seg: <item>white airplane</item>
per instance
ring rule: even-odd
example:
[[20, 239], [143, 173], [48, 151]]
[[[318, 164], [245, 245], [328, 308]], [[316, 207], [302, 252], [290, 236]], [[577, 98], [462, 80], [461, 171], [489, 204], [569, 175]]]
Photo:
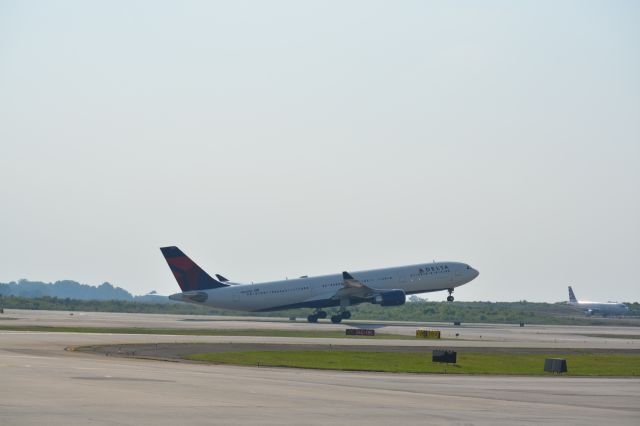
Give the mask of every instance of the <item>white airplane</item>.
[[569, 295], [569, 305], [575, 308], [584, 310], [585, 315], [589, 316], [598, 313], [604, 316], [611, 314], [614, 315], [621, 315], [626, 313], [629, 309], [625, 304], [613, 302], [600, 302], [578, 301], [573, 291], [571, 286], [568, 287]]
[[450, 293], [446, 300], [452, 302], [454, 288], [470, 282], [478, 276], [479, 272], [466, 264], [455, 262], [438, 262], [363, 271], [311, 277], [305, 276], [295, 279], [252, 284], [233, 283], [217, 273], [215, 279], [210, 276], [178, 248], [173, 246], [160, 248], [182, 291], [168, 297], [173, 300], [188, 302], [223, 309], [253, 312], [270, 311], [308, 307], [316, 310], [306, 318], [313, 324], [320, 318], [327, 318], [327, 313], [322, 308], [339, 307], [338, 313], [331, 316], [332, 323], [340, 323], [342, 319], [350, 318], [349, 306], [366, 302], [388, 306], [404, 305], [407, 294], [413, 294], [446, 290]]

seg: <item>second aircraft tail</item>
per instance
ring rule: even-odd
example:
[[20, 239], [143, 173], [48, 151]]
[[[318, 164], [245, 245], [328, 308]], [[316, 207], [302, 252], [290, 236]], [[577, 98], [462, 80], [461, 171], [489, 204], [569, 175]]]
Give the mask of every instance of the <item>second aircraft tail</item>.
[[576, 303], [578, 302], [576, 297], [573, 291], [571, 286], [568, 287], [569, 297], [569, 302], [572, 303]]

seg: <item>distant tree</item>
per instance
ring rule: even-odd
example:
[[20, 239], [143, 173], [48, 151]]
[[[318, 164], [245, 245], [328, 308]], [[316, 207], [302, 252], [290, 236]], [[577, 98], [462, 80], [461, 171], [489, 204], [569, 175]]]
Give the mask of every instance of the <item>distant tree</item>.
[[22, 279], [17, 282], [12, 282], [4, 284], [0, 284], [0, 295], [10, 295], [35, 298], [46, 297], [51, 297], [70, 298], [80, 300], [132, 300], [133, 296], [128, 292], [121, 288], [112, 286], [110, 283], [104, 283], [97, 287], [78, 283], [70, 280], [58, 281], [54, 283], [34, 282]]

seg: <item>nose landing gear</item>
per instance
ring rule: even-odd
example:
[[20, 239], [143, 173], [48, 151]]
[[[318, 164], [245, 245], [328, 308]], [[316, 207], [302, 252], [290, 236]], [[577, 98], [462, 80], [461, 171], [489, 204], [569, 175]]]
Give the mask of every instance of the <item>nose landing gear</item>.
[[448, 289], [449, 296], [446, 298], [447, 302], [453, 302], [454, 300], [454, 296], [453, 298], [452, 294], [454, 290], [455, 289], [452, 288]]

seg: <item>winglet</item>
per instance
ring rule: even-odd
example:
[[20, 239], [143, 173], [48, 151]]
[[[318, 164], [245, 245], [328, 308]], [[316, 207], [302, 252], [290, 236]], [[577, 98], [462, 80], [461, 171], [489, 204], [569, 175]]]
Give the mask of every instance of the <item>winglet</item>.
[[344, 271], [342, 272], [343, 278], [343, 280], [354, 280], [353, 276], [346, 271]]
[[223, 276], [219, 274], [215, 274], [216, 277], [219, 281], [225, 283], [223, 282], [228, 282], [229, 280]]
[[365, 286], [362, 282], [357, 279], [354, 278], [351, 274], [346, 271], [343, 271], [342, 276], [343, 274], [343, 280], [345, 287], [351, 288], [354, 289], [354, 288], [359, 289], [365, 288], [368, 286]]

